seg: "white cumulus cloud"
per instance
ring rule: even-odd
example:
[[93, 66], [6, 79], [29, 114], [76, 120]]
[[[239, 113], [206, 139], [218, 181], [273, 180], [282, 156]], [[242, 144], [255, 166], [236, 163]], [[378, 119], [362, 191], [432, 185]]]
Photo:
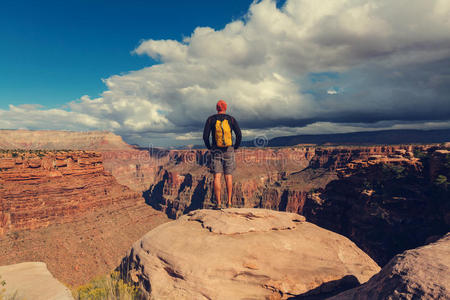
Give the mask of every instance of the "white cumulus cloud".
[[[339, 129], [363, 127], [379, 122], [447, 122], [450, 118], [449, 94], [450, 78], [450, 0], [382, 0], [378, 1], [360, 0], [287, 0], [283, 7], [278, 9], [274, 0], [255, 1], [244, 18], [229, 23], [222, 29], [199, 27], [188, 37], [181, 40], [144, 40], [133, 52], [138, 55], [148, 55], [160, 63], [122, 75], [115, 75], [105, 80], [107, 90], [98, 98], [83, 97], [68, 104], [69, 110], [26, 109], [14, 107], [0, 112], [2, 127], [59, 127], [63, 129], [108, 129], [129, 137], [133, 142], [170, 139], [186, 140], [198, 138], [206, 117], [214, 112], [216, 100], [223, 99], [229, 103], [229, 110], [248, 132], [273, 131], [292, 127], [296, 133], [301, 128], [325, 128], [314, 124], [340, 124]], [[340, 93], [329, 86], [338, 86], [346, 93]], [[51, 124], [46, 123], [50, 114], [55, 121]]]

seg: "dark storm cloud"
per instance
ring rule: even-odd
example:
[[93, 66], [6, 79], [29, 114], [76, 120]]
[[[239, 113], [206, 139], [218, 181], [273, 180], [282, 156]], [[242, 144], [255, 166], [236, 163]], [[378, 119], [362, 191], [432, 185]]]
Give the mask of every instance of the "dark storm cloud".
[[[224, 99], [229, 103], [230, 113], [236, 116], [249, 135], [264, 131], [272, 134], [300, 132], [304, 129], [319, 132], [341, 131], [388, 126], [433, 126], [444, 126], [450, 121], [450, 2], [446, 0], [373, 1], [365, 0], [289, 0], [282, 4], [267, 0], [254, 2], [244, 19], [231, 22], [221, 30], [201, 26], [183, 41], [165, 40], [146, 40], [133, 52], [160, 60], [160, 64], [106, 79], [107, 91], [94, 100], [87, 96], [68, 105], [70, 111], [52, 110], [53, 115], [61, 114], [61, 129], [68, 120], [74, 127], [80, 119], [80, 128], [107, 129], [129, 136], [136, 142], [142, 141], [172, 139], [188, 140], [198, 138], [206, 117], [214, 112], [217, 99]], [[0, 111], [0, 126], [45, 127], [47, 122], [46, 111], [14, 108], [8, 111]]]

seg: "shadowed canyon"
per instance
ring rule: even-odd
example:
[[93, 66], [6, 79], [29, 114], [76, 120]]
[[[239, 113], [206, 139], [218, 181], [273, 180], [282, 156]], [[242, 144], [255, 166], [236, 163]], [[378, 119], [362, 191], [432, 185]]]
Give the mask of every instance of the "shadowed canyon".
[[[99, 274], [105, 274], [118, 266], [134, 242], [159, 225], [214, 205], [212, 177], [209, 171], [209, 153], [204, 150], [137, 149], [127, 144], [118, 136], [104, 132], [77, 133], [73, 132], [25, 131], [0, 131], [0, 234], [0, 266], [27, 261], [44, 261], [54, 276], [65, 283], [74, 286], [82, 284]], [[233, 208], [261, 208], [303, 215], [307, 221], [348, 238], [379, 265], [384, 266], [398, 253], [433, 242], [446, 233], [450, 227], [450, 208], [447, 178], [450, 178], [450, 157], [448, 144], [410, 144], [404, 145], [342, 146], [295, 145], [287, 147], [241, 148], [236, 153], [237, 168], [234, 177]]]

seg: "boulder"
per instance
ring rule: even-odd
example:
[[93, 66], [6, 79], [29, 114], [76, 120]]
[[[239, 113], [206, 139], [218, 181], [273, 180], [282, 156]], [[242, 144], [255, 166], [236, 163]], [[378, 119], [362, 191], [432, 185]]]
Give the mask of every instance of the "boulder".
[[0, 271], [1, 281], [5, 280], [6, 295], [12, 297], [16, 292], [16, 299], [50, 300], [74, 300], [69, 289], [56, 279], [53, 276], [48, 270], [46, 264], [42, 262], [25, 262], [17, 264], [4, 266], [0, 266]]
[[216, 210], [197, 210], [181, 217], [177, 220], [161, 225], [149, 232], [133, 245], [128, 255], [124, 258], [120, 267], [123, 275], [138, 284], [143, 292], [153, 299], [284, 299], [298, 295], [321, 294], [330, 292], [349, 282], [354, 286], [367, 281], [380, 270], [378, 265], [352, 242], [344, 237], [305, 221], [304, 217], [298, 214], [251, 208]]
[[355, 299], [450, 299], [450, 233], [447, 233], [444, 237], [434, 243], [407, 251], [394, 257], [381, 271], [366, 283], [358, 287], [342, 293], [329, 299], [338, 300]]

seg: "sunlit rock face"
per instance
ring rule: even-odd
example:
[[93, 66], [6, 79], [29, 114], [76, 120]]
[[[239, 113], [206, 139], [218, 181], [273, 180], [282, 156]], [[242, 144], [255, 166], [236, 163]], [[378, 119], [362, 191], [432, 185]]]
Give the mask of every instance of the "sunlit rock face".
[[92, 151], [16, 151], [2, 151], [0, 159], [0, 265], [30, 261], [44, 261], [54, 276], [66, 284], [75, 285], [82, 284], [98, 275], [105, 274], [117, 266], [124, 253], [136, 239], [149, 230], [166, 221], [167, 217], [146, 204], [142, 194], [119, 184], [111, 174], [103, 169], [103, 153]]
[[[302, 146], [283, 148], [244, 148], [236, 151], [236, 158], [237, 168], [233, 175], [234, 182], [232, 200], [234, 206], [243, 207], [259, 207], [292, 212], [302, 213], [307, 194], [313, 190], [323, 188], [331, 181], [348, 176], [356, 169], [366, 168], [378, 164], [390, 164], [415, 166], [419, 164], [419, 159], [414, 156], [413, 151], [425, 149], [429, 146], [407, 146], [339, 147], [306, 147]], [[194, 208], [206, 208], [212, 206], [214, 201], [212, 194], [213, 181], [208, 169], [209, 159], [209, 153], [204, 150], [173, 150], [159, 156], [154, 162], [159, 166], [146, 173], [154, 179], [146, 193], [148, 202], [156, 208], [165, 212], [170, 218], [176, 218], [190, 211]], [[226, 189], [222, 194], [225, 202]]]
[[[302, 146], [285, 148], [245, 148], [237, 152], [237, 168], [233, 177], [234, 183], [232, 201], [233, 207], [257, 207], [303, 214], [313, 223], [348, 237], [380, 264], [384, 265], [395, 255], [405, 250], [423, 245], [430, 236], [443, 234], [450, 225], [449, 193], [443, 178], [450, 178], [447, 149], [445, 145], [396, 145], [364, 147], [353, 146], [325, 147]], [[212, 207], [215, 203], [213, 192], [213, 179], [207, 168], [207, 153], [203, 150], [168, 151], [169, 158], [155, 172], [155, 181], [144, 194], [148, 203], [175, 219], [195, 209]], [[226, 203], [226, 190], [223, 184], [222, 203]]]
[[136, 282], [150, 298], [161, 299], [286, 299], [293, 296], [309, 294], [321, 295], [337, 290], [350, 282], [354, 285], [365, 282], [380, 270], [379, 266], [354, 244], [346, 238], [305, 221], [304, 217], [297, 214], [262, 209], [234, 208], [220, 211], [208, 210], [197, 210], [181, 217], [177, 220], [160, 226], [149, 232], [136, 242], [122, 263], [121, 268], [124, 277]]
[[450, 292], [450, 234], [447, 234], [436, 242], [422, 247], [406, 251], [403, 253], [395, 256], [381, 271], [362, 286], [344, 292], [330, 299], [336, 300], [357, 299], [448, 299]]
[[0, 278], [5, 281], [4, 292], [0, 293], [2, 295], [6, 295], [6, 299], [22, 299], [45, 300], [74, 300], [69, 289], [56, 279], [53, 276], [48, 270], [46, 264], [42, 262], [24, 262], [24, 263], [2, 266], [0, 266]]
[[35, 153], [29, 152], [17, 152], [5, 154], [3, 156], [15, 156], [0, 158], [0, 179], [1, 217], [1, 229], [3, 233], [14, 230], [33, 229], [44, 227], [52, 224], [69, 222], [83, 213], [112, 205], [133, 205], [142, 199], [140, 194], [118, 184], [113, 176], [106, 172], [103, 167], [101, 153], [89, 151], [56, 151]]

